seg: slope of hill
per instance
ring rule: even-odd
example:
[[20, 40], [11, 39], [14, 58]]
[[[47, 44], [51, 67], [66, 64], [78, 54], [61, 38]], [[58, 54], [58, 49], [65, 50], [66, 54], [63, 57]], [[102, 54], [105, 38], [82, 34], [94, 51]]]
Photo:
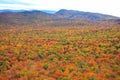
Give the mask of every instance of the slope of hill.
[[7, 24], [5, 23], [12, 24], [25, 24], [32, 23], [30, 24], [37, 22], [35, 23], [48, 20], [52, 19], [51, 18], [51, 14], [46, 13], [41, 11], [25, 11], [23, 12], [14, 12], [0, 13], [0, 23], [4, 23]]
[[3, 24], [8, 25], [28, 25], [43, 26], [47, 25], [48, 27], [48, 25], [51, 26], [61, 26], [65, 25], [63, 26], [76, 25], [90, 25], [95, 24], [95, 25], [99, 23], [97, 23], [98, 21], [109, 20], [110, 22], [111, 18], [113, 20], [120, 19], [120, 18], [113, 16], [107, 15], [96, 13], [85, 12], [72, 10], [67, 10], [64, 9], [60, 10], [57, 12], [53, 14], [48, 13], [50, 12], [43, 11], [45, 12], [41, 11], [34, 10], [30, 11], [25, 11], [21, 12], [17, 11], [19, 12], [15, 11], [17, 12], [10, 11], [2, 13], [4, 12], [1, 12], [0, 15], [0, 24], [3, 25]]
[[57, 16], [58, 14], [59, 18], [69, 20], [69, 19], [72, 20], [87, 20], [98, 21], [111, 19], [115, 19], [119, 18], [114, 16], [108, 15], [97, 13], [85, 12], [81, 11], [69, 10], [62, 9], [57, 12], [56, 13]]

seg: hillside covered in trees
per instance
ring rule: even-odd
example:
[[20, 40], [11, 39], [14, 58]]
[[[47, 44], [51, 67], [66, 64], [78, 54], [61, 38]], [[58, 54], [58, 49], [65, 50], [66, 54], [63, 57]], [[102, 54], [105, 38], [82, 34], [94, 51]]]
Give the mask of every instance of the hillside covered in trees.
[[120, 19], [117, 17], [106, 15], [95, 13], [84, 12], [69, 10], [61, 10], [53, 14], [51, 14], [40, 11], [8, 12], [0, 13], [0, 80], [120, 80]]
[[[102, 23], [102, 25], [104, 25], [107, 23], [103, 23], [106, 22], [110, 25], [115, 24], [117, 24], [116, 21], [115, 21], [111, 23], [111, 20], [116, 20], [120, 19], [119, 17], [114, 17], [116, 16], [107, 15], [98, 13], [82, 12], [82, 11], [68, 10], [62, 9], [53, 14], [48, 13], [41, 11], [34, 10], [32, 11], [5, 11], [0, 13], [0, 24], [3, 25], [8, 26], [6, 25], [13, 26], [20, 25], [25, 26], [23, 25], [28, 26], [26, 25], [31, 26], [31, 25], [35, 27], [36, 26], [40, 27], [43, 26], [48, 26], [46, 27], [51, 26], [73, 26], [75, 25], [82, 26], [86, 25], [84, 26], [94, 25], [98, 25]], [[102, 22], [103, 20], [104, 22]]]

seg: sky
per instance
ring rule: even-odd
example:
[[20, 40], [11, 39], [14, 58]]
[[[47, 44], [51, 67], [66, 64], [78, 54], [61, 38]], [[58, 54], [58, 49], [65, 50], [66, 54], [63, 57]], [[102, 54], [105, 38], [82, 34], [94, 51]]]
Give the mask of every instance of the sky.
[[57, 11], [61, 9], [76, 10], [88, 12], [92, 12], [99, 13], [107, 14], [120, 17], [120, 0], [0, 0], [0, 9], [6, 9], [21, 10], [21, 9], [28, 10], [53, 10]]

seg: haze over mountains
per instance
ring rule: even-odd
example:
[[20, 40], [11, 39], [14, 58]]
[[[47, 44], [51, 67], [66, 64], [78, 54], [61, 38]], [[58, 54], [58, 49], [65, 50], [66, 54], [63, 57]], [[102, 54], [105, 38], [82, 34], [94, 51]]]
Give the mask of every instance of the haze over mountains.
[[[10, 9], [3, 9], [3, 10], [0, 10], [0, 13], [7, 13], [7, 12], [25, 12], [25, 11], [32, 11], [32, 10], [10, 10]], [[56, 13], [57, 11], [53, 11], [53, 10], [41, 10], [42, 12], [45, 12], [50, 14], [53, 14]], [[34, 10], [33, 11], [34, 11]]]
[[[108, 20], [106, 21], [113, 20], [111, 21], [115, 20], [120, 21], [117, 19], [120, 19], [119, 17], [109, 15], [97, 13], [85, 12], [81, 11], [71, 10], [62, 9], [60, 10], [56, 12], [57, 11], [41, 10], [42, 11], [34, 10], [30, 11], [22, 10], [1, 10], [0, 13], [0, 24], [14, 24], [12, 25], [16, 24], [19, 25], [23, 24], [27, 25], [25, 24], [38, 24], [42, 22], [51, 21], [58, 21], [60, 22], [49, 24], [50, 25], [56, 25], [56, 26], [60, 24], [64, 25], [62, 24], [62, 20], [64, 23], [64, 21], [68, 21], [67, 24], [72, 22], [68, 22], [70, 21], [79, 21], [83, 23], [84, 24], [85, 24], [88, 22], [84, 23], [86, 21], [92, 21], [92, 22], [96, 21], [94, 22], [99, 21], [104, 21]], [[75, 22], [71, 23], [74, 24], [74, 23]]]

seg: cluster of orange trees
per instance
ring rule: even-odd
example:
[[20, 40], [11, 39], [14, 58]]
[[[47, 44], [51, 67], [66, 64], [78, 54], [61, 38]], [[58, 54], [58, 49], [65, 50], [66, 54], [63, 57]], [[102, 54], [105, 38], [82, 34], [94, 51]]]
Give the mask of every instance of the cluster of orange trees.
[[60, 27], [53, 27], [51, 28], [35, 28], [37, 29], [32, 28], [14, 29], [0, 30], [0, 80], [120, 80], [120, 28], [118, 27], [111, 28], [109, 27], [64, 27], [66, 28]]

